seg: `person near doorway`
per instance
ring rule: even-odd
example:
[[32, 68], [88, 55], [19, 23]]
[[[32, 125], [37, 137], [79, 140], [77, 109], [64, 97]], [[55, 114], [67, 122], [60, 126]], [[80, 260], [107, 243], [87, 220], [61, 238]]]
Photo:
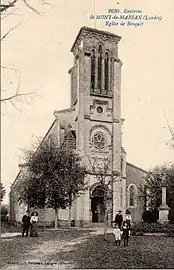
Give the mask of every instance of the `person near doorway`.
[[31, 221], [31, 231], [30, 236], [33, 237], [37, 237], [38, 235], [37, 229], [38, 217], [38, 213], [37, 212], [33, 212], [31, 218], [30, 223]]
[[118, 242], [119, 246], [120, 246], [121, 241], [121, 237], [122, 233], [121, 229], [120, 229], [118, 224], [115, 224], [114, 233], [116, 245], [117, 245]]
[[123, 232], [124, 246], [126, 246], [127, 245], [128, 247], [128, 242], [130, 235], [130, 229], [128, 224], [125, 220], [123, 223], [122, 232]]
[[98, 222], [101, 222], [101, 208], [100, 203], [98, 206], [97, 204], [97, 208], [98, 218]]
[[123, 220], [122, 211], [120, 210], [119, 210], [117, 215], [116, 213], [115, 220], [115, 225], [118, 224], [120, 230], [121, 228], [121, 227]]
[[29, 211], [26, 211], [26, 212], [22, 219], [23, 228], [22, 231], [22, 237], [24, 237], [25, 232], [26, 234], [26, 238], [28, 235], [28, 233], [30, 225], [30, 217], [29, 213], [30, 215]]

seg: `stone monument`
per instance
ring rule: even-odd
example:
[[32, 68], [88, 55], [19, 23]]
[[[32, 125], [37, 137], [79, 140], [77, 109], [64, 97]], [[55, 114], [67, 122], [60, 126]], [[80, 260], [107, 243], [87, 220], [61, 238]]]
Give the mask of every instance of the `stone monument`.
[[162, 176], [162, 203], [158, 209], [159, 211], [159, 223], [167, 223], [168, 221], [168, 216], [170, 208], [168, 206], [166, 202], [166, 176]]

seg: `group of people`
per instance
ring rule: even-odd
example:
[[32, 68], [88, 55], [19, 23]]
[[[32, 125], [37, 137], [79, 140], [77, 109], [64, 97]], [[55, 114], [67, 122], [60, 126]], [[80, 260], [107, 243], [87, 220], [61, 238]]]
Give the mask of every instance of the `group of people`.
[[27, 211], [26, 212], [22, 219], [23, 228], [22, 233], [22, 237], [24, 237], [24, 235], [28, 236], [29, 230], [30, 228], [30, 235], [31, 237], [35, 237], [38, 236], [37, 229], [38, 218], [38, 214], [35, 210], [31, 215], [30, 217], [30, 213], [31, 212]]
[[[128, 245], [128, 241], [130, 236], [131, 224], [132, 220], [130, 211], [128, 210], [126, 210], [126, 214], [125, 219], [124, 221], [123, 218], [122, 212], [120, 209], [115, 217], [115, 224], [114, 233], [116, 245], [118, 244], [120, 247], [121, 241], [122, 236], [124, 240], [124, 246]], [[31, 237], [35, 237], [38, 236], [37, 229], [38, 218], [38, 214], [35, 210], [30, 217], [30, 213], [31, 212], [27, 211], [26, 212], [22, 219], [23, 228], [22, 233], [22, 237], [24, 237], [24, 235], [28, 236], [29, 230], [30, 228], [30, 235]]]
[[128, 241], [130, 236], [131, 224], [132, 220], [130, 211], [128, 210], [126, 210], [126, 214], [125, 219], [124, 221], [123, 218], [121, 210], [119, 210], [118, 213], [115, 218], [115, 224], [114, 233], [116, 245], [118, 244], [120, 247], [121, 241], [122, 236], [124, 241], [124, 246], [128, 245]]

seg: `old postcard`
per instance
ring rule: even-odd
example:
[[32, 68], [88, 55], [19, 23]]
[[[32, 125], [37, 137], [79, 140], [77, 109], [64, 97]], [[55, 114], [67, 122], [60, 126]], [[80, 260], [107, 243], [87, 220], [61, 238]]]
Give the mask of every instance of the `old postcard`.
[[1, 40], [2, 51], [1, 72], [2, 81], [1, 88], [1, 188], [0, 192], [1, 206], [1, 252], [0, 265], [1, 269], [56, 269], [60, 268], [95, 269], [163, 269], [174, 268], [174, 108], [174, 82], [173, 78], [174, 64], [174, 1], [138, 0], [99, 0], [82, 1], [38, 0], [1, 0], [1, 23], [2, 27]]

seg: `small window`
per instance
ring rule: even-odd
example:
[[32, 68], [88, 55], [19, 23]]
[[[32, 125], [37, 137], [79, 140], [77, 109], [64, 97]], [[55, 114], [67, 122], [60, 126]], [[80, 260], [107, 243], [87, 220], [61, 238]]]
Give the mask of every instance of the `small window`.
[[123, 158], [121, 158], [121, 172], [123, 172], [123, 162], [124, 162]]
[[123, 193], [123, 188], [121, 186], [120, 191], [120, 206], [122, 207]]
[[102, 46], [100, 45], [98, 49], [98, 88], [100, 91], [101, 93], [102, 81]]
[[103, 111], [103, 108], [100, 106], [97, 107], [97, 111], [100, 115]]
[[96, 62], [95, 51], [93, 48], [91, 55], [91, 88], [94, 92], [95, 84], [95, 68]]
[[105, 64], [104, 68], [105, 66], [105, 72], [104, 70], [105, 74], [105, 90], [108, 91], [109, 87], [109, 56], [108, 52], [106, 52], [105, 57]]
[[129, 201], [130, 206], [135, 206], [135, 193], [134, 186], [130, 186], [129, 193], [130, 193], [129, 195], [130, 203]]

